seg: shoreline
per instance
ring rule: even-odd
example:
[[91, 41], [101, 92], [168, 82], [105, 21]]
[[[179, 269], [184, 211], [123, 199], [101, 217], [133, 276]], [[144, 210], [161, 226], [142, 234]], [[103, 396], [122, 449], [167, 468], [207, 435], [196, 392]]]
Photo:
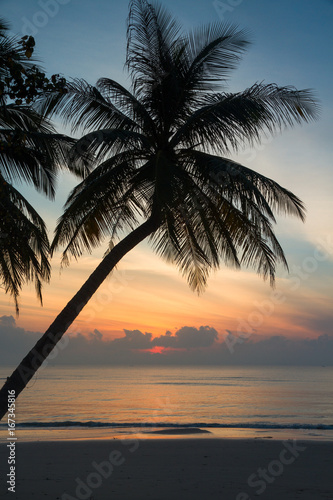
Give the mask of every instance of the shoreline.
[[187, 435], [167, 435], [155, 434], [153, 438], [139, 439], [135, 436], [123, 438], [28, 442], [16, 442], [17, 461], [16, 466], [15, 493], [7, 491], [3, 480], [8, 472], [7, 456], [8, 450], [6, 443], [0, 443], [1, 498], [20, 500], [58, 499], [63, 500], [87, 499], [102, 500], [118, 499], [135, 500], [147, 499], [162, 500], [201, 500], [206, 498], [210, 500], [251, 500], [259, 495], [264, 500], [294, 500], [298, 498], [305, 500], [318, 500], [332, 498], [333, 482], [330, 475], [333, 468], [333, 442], [294, 440], [283, 440], [259, 438], [219, 438], [205, 434], [193, 436]]
[[[18, 442], [70, 441], [93, 440], [104, 440], [128, 438], [135, 437], [141, 439], [153, 439], [165, 436], [171, 438], [187, 439], [194, 436], [199, 439], [203, 437], [210, 439], [265, 439], [280, 440], [293, 439], [305, 441], [324, 442], [329, 442], [333, 443], [333, 430], [310, 429], [296, 429], [292, 428], [278, 429], [264, 428], [258, 429], [244, 428], [196, 427], [198, 426], [191, 427], [187, 426], [181, 427], [152, 427], [154, 426], [144, 428], [139, 425], [135, 427], [118, 428], [108, 427], [94, 428], [74, 426], [75, 427], [53, 427], [47, 428], [39, 427], [23, 428], [17, 427], [15, 432]], [[7, 438], [7, 430], [4, 426], [3, 436]]]

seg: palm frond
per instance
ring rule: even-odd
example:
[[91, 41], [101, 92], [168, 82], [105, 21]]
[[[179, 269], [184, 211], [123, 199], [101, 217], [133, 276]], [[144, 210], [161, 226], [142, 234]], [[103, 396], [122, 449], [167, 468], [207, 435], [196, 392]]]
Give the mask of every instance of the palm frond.
[[65, 125], [71, 124], [73, 133], [83, 129], [89, 130], [95, 128], [103, 128], [107, 129], [116, 128], [122, 128], [130, 130], [138, 130], [138, 125], [129, 117], [116, 108], [109, 99], [103, 97], [99, 90], [84, 80], [75, 79], [71, 82], [67, 82], [67, 93], [60, 96], [57, 94], [49, 94], [45, 99], [41, 99], [37, 105], [37, 110], [41, 113], [61, 113], [64, 121]]
[[243, 92], [235, 94], [216, 94], [208, 95], [202, 100], [201, 107], [191, 115], [174, 135], [171, 142], [174, 146], [181, 143], [191, 147], [201, 142], [203, 148], [211, 147], [219, 153], [224, 153], [237, 150], [245, 144], [253, 145], [256, 141], [260, 141], [261, 134], [268, 131], [272, 134], [296, 123], [308, 122], [317, 118], [318, 114], [318, 107], [312, 92], [308, 89], [299, 91], [291, 87], [279, 87], [273, 84], [256, 84]]
[[37, 295], [42, 303], [42, 296], [41, 292], [42, 282], [50, 280], [49, 245], [45, 224], [39, 215], [21, 194], [0, 176], [0, 277], [6, 293], [10, 293], [14, 299], [18, 314], [18, 297], [23, 285], [27, 282], [34, 281]]
[[190, 63], [186, 78], [196, 92], [199, 93], [216, 90], [221, 86], [231, 71], [237, 67], [241, 56], [249, 44], [247, 31], [239, 29], [235, 26], [224, 23], [212, 23], [196, 29], [189, 33], [185, 39], [186, 49]]
[[55, 181], [60, 170], [69, 169], [79, 177], [83, 177], [88, 171], [87, 167], [78, 162], [75, 171], [68, 162], [68, 154], [75, 142], [74, 140], [61, 134], [34, 132], [16, 129], [0, 129], [0, 142], [1, 146], [0, 157], [0, 169], [4, 177], [10, 182], [17, 181], [31, 183], [39, 190], [53, 199], [55, 191]]
[[170, 56], [170, 51], [177, 40], [180, 32], [180, 27], [177, 21], [170, 15], [166, 9], [156, 4], [154, 5], [145, 0], [136, 0], [130, 2], [127, 33], [127, 50], [126, 65], [133, 79], [134, 91], [138, 93], [144, 92], [147, 85], [153, 86], [161, 78], [161, 72], [167, 71], [168, 63], [172, 63]]
[[124, 153], [107, 160], [97, 168], [73, 190], [68, 199], [65, 208], [65, 212], [59, 220], [55, 232], [55, 237], [51, 247], [53, 251], [61, 245], [66, 245], [63, 254], [63, 263], [68, 264], [68, 254], [78, 258], [85, 249], [89, 251], [100, 244], [101, 240], [111, 232], [119, 231], [123, 229], [132, 229], [136, 221], [136, 213], [142, 209], [136, 195], [127, 191], [128, 180], [133, 174], [133, 168], [129, 160], [129, 153]]
[[145, 151], [149, 151], [152, 146], [146, 136], [134, 131], [123, 129], [101, 129], [87, 134], [77, 141], [71, 150], [69, 156], [71, 162], [80, 161], [83, 157], [88, 161], [98, 163], [109, 157], [113, 154], [117, 155], [122, 152], [131, 150], [134, 157], [136, 151], [141, 151], [141, 156], [143, 156]]
[[203, 184], [211, 197], [216, 192], [218, 196], [222, 195], [232, 201], [244, 199], [253, 201], [263, 213], [264, 213], [275, 223], [274, 214], [290, 215], [298, 217], [303, 221], [305, 220], [305, 209], [303, 204], [297, 196], [271, 179], [232, 160], [195, 150], [185, 150], [179, 153], [190, 162], [194, 162], [194, 166], [189, 168], [194, 169], [197, 176], [197, 182]]
[[133, 117], [134, 121], [140, 125], [141, 130], [145, 130], [146, 133], [150, 134], [154, 134], [155, 130], [155, 124], [146, 107], [129, 91], [117, 82], [108, 78], [100, 78], [96, 85], [97, 89], [112, 102], [128, 116]]

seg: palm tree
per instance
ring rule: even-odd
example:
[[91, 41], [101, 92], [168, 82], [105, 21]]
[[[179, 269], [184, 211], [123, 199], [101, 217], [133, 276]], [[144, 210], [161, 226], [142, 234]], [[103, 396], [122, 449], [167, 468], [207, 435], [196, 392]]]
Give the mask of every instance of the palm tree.
[[303, 204], [295, 195], [272, 180], [227, 158], [228, 154], [247, 143], [254, 144], [266, 130], [272, 133], [292, 124], [312, 120], [316, 115], [316, 106], [310, 91], [257, 83], [243, 92], [229, 93], [225, 91], [226, 76], [234, 69], [247, 45], [246, 33], [228, 25], [216, 23], [187, 34], [181, 32], [177, 22], [161, 6], [142, 0], [131, 0], [130, 5], [126, 65], [132, 80], [131, 92], [111, 79], [101, 78], [94, 87], [82, 80], [71, 81], [66, 96], [45, 99], [40, 106], [41, 111], [59, 112], [75, 131], [82, 129], [86, 132], [71, 150], [71, 163], [82, 162], [95, 169], [70, 193], [63, 215], [57, 226], [53, 249], [65, 244], [63, 256], [65, 263], [70, 256], [79, 257], [83, 251], [92, 249], [107, 235], [111, 241], [110, 249], [96, 269], [9, 378], [1, 391], [1, 416], [6, 411], [5, 398], [8, 390], [13, 389], [19, 394], [94, 293], [123, 256], [148, 236], [156, 252], [176, 265], [187, 279], [192, 289], [200, 292], [206, 285], [209, 272], [223, 262], [235, 266], [254, 266], [257, 272], [273, 283], [277, 262], [286, 263], [285, 256], [273, 232], [274, 214], [279, 213], [294, 215], [304, 220]]
[[75, 141], [56, 133], [48, 120], [31, 107], [30, 101], [47, 86], [54, 87], [31, 59], [34, 43], [33, 39], [20, 39], [8, 35], [8, 26], [4, 20], [0, 18], [0, 286], [13, 296], [18, 314], [18, 297], [23, 284], [31, 280], [35, 282], [38, 297], [42, 300], [41, 289], [42, 281], [48, 281], [50, 276], [49, 251], [49, 243], [46, 228], [42, 219], [24, 197], [14, 188], [13, 183], [23, 182], [34, 185], [37, 190], [53, 199], [55, 191], [55, 182], [57, 171], [66, 165], [66, 151]]

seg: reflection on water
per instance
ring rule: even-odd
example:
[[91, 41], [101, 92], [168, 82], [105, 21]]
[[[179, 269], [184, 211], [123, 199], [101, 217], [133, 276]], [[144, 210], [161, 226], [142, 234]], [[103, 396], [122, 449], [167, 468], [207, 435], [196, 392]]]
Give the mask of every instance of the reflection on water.
[[[55, 368], [45, 367], [17, 400], [17, 423], [35, 422], [38, 428], [38, 423], [89, 422], [93, 425], [115, 423], [136, 426], [171, 424], [178, 425], [231, 425], [244, 426], [245, 429], [209, 429], [214, 434], [234, 437], [241, 436], [246, 432], [257, 437], [262, 433], [269, 438], [269, 425], [283, 428], [272, 431], [276, 433], [289, 432], [282, 427], [309, 426], [302, 430], [314, 438], [333, 433], [326, 428], [333, 425], [333, 367], [212, 367], [208, 368], [182, 367], [59, 367]], [[94, 429], [84, 431], [87, 436], [110, 436], [128, 433], [128, 429]], [[81, 434], [78, 428], [65, 429], [52, 429], [52, 435], [68, 438], [68, 434]], [[36, 435], [36, 429], [19, 429], [21, 436]], [[45, 439], [50, 429], [38, 429], [40, 439]], [[0, 375], [3, 379], [11, 369], [0, 369]], [[324, 431], [317, 428], [324, 425]]]

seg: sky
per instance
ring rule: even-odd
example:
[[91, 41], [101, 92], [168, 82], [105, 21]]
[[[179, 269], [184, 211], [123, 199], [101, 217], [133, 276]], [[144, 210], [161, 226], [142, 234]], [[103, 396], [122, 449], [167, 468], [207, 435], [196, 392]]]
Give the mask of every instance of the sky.
[[[275, 137], [263, 137], [261, 145], [240, 151], [233, 159], [272, 178], [298, 195], [307, 206], [306, 224], [294, 219], [278, 218], [276, 234], [284, 249], [289, 264], [290, 274], [279, 268], [274, 290], [250, 269], [234, 270], [223, 266], [209, 278], [207, 291], [199, 296], [193, 293], [175, 267], [162, 261], [145, 242], [130, 252], [101, 287], [69, 330], [70, 344], [57, 358], [57, 362], [78, 362], [89, 358], [91, 363], [110, 362], [121, 359], [125, 362], [169, 362], [240, 363], [265, 361], [270, 363], [327, 364], [333, 353], [332, 308], [333, 233], [331, 220], [333, 183], [332, 168], [332, 119], [333, 97], [331, 90], [333, 50], [332, 37], [333, 1], [327, 0], [227, 0], [223, 1], [191, 0], [163, 2], [188, 30], [204, 23], [225, 22], [247, 29], [252, 43], [238, 68], [231, 76], [228, 91], [240, 91], [258, 82], [292, 85], [299, 89], [312, 88], [320, 103], [319, 121], [290, 129]], [[107, 76], [128, 87], [130, 83], [124, 70], [128, 2], [120, 0], [0, 0], [0, 14], [11, 23], [12, 33], [35, 36], [38, 56], [48, 75], [59, 72], [66, 77], [84, 78], [93, 85], [101, 76]], [[0, 290], [0, 362], [13, 364], [21, 359], [24, 349], [45, 330], [101, 260], [107, 245], [106, 240], [101, 247], [61, 270], [59, 253], [52, 260], [53, 273], [50, 284], [44, 286], [44, 306], [40, 307], [31, 284], [25, 287], [20, 297], [20, 315], [16, 319], [13, 301]], [[78, 181], [67, 173], [59, 176], [56, 200], [52, 202], [25, 186], [18, 187], [47, 222], [51, 239], [53, 229], [68, 194]], [[58, 130], [63, 131], [61, 123], [56, 123]]]

